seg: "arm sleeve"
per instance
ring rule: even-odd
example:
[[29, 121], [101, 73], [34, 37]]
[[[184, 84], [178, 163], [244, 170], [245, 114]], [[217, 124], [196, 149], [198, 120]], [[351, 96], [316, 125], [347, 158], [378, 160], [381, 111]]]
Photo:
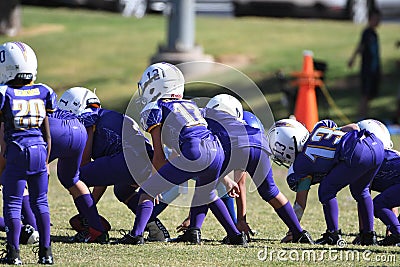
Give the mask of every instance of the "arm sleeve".
[[53, 89], [44, 84], [39, 84], [41, 85], [48, 90], [48, 92], [46, 96], [46, 109], [47, 113], [52, 113], [56, 110], [57, 106], [57, 96]]
[[161, 124], [162, 124], [162, 113], [160, 108], [152, 103], [149, 103], [143, 110], [140, 115], [140, 120], [141, 126], [144, 131], [149, 132], [155, 127]]

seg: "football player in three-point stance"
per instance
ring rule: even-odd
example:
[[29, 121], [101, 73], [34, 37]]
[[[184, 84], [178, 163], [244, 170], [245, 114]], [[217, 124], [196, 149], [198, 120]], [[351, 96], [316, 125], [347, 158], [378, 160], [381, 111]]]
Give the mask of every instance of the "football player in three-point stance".
[[[385, 246], [400, 244], [400, 223], [392, 209], [393, 208], [400, 206], [400, 200], [398, 196], [398, 192], [400, 184], [400, 159], [399, 152], [392, 149], [393, 145], [389, 132], [385, 125], [379, 121], [371, 119], [366, 119], [357, 123], [361, 131], [365, 129], [370, 132], [375, 134], [382, 142], [384, 146], [384, 159], [380, 167], [371, 184], [371, 191], [382, 192], [373, 199], [375, 217], [379, 218], [388, 228], [388, 230], [392, 233], [382, 240], [378, 241], [378, 244]], [[297, 211], [296, 215], [301, 219], [306, 207], [307, 199], [304, 193], [296, 194]], [[291, 184], [291, 188], [296, 190], [299, 192], [309, 190], [312, 184], [316, 184], [321, 181], [313, 178], [311, 182], [304, 183], [303, 181], [298, 181], [297, 184]], [[362, 221], [360, 219], [360, 233], [353, 242], [353, 244], [360, 244], [363, 231]], [[290, 232], [283, 240], [283, 242], [291, 240]]]
[[[253, 127], [243, 122], [243, 109], [241, 103], [235, 97], [225, 94], [221, 94], [212, 98], [208, 103], [203, 111], [210, 130], [219, 138], [225, 153], [225, 160], [223, 164], [223, 169], [226, 174], [235, 170], [235, 181], [241, 183], [240, 179], [244, 179], [242, 175], [243, 170], [249, 174], [253, 180], [261, 197], [273, 207], [278, 215], [282, 220], [294, 233], [294, 237], [293, 242], [314, 244], [308, 232], [302, 229], [292, 207], [286, 197], [280, 192], [273, 179], [271, 164], [269, 158], [270, 152], [267, 140], [261, 127]], [[250, 232], [246, 220], [243, 200], [245, 199], [244, 190], [239, 191], [238, 206], [238, 229]]]
[[[207, 128], [207, 124], [194, 101], [183, 100], [184, 84], [184, 77], [180, 70], [173, 65], [166, 63], [156, 63], [146, 68], [138, 85], [139, 95], [138, 103], [142, 103], [144, 107], [141, 112], [141, 124], [144, 130], [151, 134], [154, 150], [153, 165], [156, 171], [141, 185], [139, 203], [134, 225], [132, 230], [116, 243], [139, 245], [144, 243], [143, 234], [145, 226], [153, 211], [153, 199], [159, 194], [196, 176], [196, 187], [190, 210], [190, 227], [184, 234], [178, 237], [177, 241], [183, 241], [197, 244], [201, 243], [201, 237], [200, 230], [209, 207], [226, 230], [231, 244], [246, 245], [246, 239], [244, 233], [239, 232], [233, 222], [223, 202], [216, 195], [214, 191], [221, 169], [224, 156], [222, 149], [217, 139]], [[179, 156], [167, 161], [165, 157], [163, 148], [164, 144], [177, 152]]]
[[[278, 120], [270, 129], [268, 135], [270, 147], [275, 160], [280, 164], [291, 164], [287, 179], [290, 188], [297, 192], [297, 196], [306, 200], [310, 183], [319, 183], [318, 197], [323, 206], [327, 230], [315, 243], [320, 244], [339, 245], [342, 240], [338, 222], [338, 206], [336, 193], [349, 184], [351, 194], [357, 202], [359, 216], [363, 226], [363, 231], [361, 235], [361, 245], [372, 245], [377, 244], [376, 235], [374, 228], [373, 202], [369, 191], [371, 182], [383, 161], [384, 155], [384, 147], [381, 141], [373, 134], [365, 130], [359, 131], [357, 125], [348, 125], [342, 132], [332, 120], [325, 120], [318, 122], [310, 134], [301, 123], [291, 119]], [[295, 201], [295, 210], [300, 211], [304, 209]]]
[[79, 170], [83, 153], [87, 139], [87, 135], [85, 127], [81, 124], [77, 117], [74, 113], [61, 109], [57, 109], [53, 114], [49, 115], [49, 123], [51, 131], [52, 143], [52, 148], [50, 156], [50, 162], [57, 159], [57, 176], [63, 187], [67, 189], [73, 198], [76, 207], [80, 214], [84, 214], [87, 219], [88, 229], [84, 229], [81, 233], [76, 235], [73, 239], [74, 242], [97, 243], [104, 243], [108, 241], [108, 229], [105, 229], [99, 216], [97, 208], [92, 195], [85, 183], [79, 179]]
[[[138, 125], [134, 120], [127, 116], [118, 112], [101, 108], [100, 100], [96, 95], [87, 88], [79, 87], [75, 87], [67, 90], [60, 98], [59, 103], [59, 107], [77, 114], [82, 123], [85, 125], [88, 138], [82, 160], [82, 165], [80, 169], [80, 178], [86, 185], [90, 187], [94, 186], [94, 201], [97, 203], [107, 186], [114, 185], [114, 193], [118, 200], [125, 204], [132, 212], [136, 213], [137, 203], [137, 192], [138, 184], [147, 178], [151, 172], [151, 159], [153, 155], [153, 150], [151, 145], [140, 131]], [[166, 241], [169, 237], [169, 233], [159, 219], [153, 217], [146, 226], [146, 230], [149, 232], [148, 241]], [[106, 242], [104, 235], [92, 231], [94, 235], [94, 240], [100, 238], [99, 242]], [[82, 239], [86, 240], [87, 231], [83, 230], [75, 237], [79, 240]], [[79, 231], [79, 228], [74, 227], [73, 218], [80, 218], [75, 215], [70, 221], [72, 226]], [[135, 162], [128, 167], [126, 161]]]

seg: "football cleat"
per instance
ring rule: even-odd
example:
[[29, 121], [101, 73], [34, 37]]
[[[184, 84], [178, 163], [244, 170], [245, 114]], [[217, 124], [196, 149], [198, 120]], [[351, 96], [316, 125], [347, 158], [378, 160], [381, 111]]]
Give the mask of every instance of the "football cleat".
[[52, 255], [51, 246], [46, 248], [47, 247], [39, 246], [39, 257], [38, 262], [39, 264], [48, 265], [53, 265], [54, 263], [53, 257]]
[[166, 228], [158, 218], [157, 217], [154, 221], [147, 223], [145, 230], [149, 232], [149, 233], [147, 237], [147, 241], [152, 242], [168, 242], [170, 239], [170, 235], [167, 229]]
[[378, 240], [378, 245], [383, 246], [396, 246], [400, 247], [400, 235], [396, 234], [392, 234], [388, 236], [387, 236], [383, 239], [379, 241]]
[[242, 233], [234, 236], [226, 236], [222, 241], [223, 244], [232, 245], [242, 245], [243, 247], [247, 247], [248, 245], [246, 234], [243, 231]]
[[0, 259], [0, 264], [17, 265], [22, 265], [22, 262], [20, 258], [20, 250], [15, 249], [15, 247], [9, 244], [7, 244], [6, 247], [7, 248], [3, 250], [3, 253]]
[[360, 235], [360, 245], [378, 245], [376, 232], [374, 231], [368, 231], [370, 232], [362, 233]]
[[199, 228], [190, 228], [186, 230], [185, 230], [183, 234], [172, 240], [172, 242], [188, 242], [194, 244], [201, 244], [201, 232]]
[[288, 231], [285, 236], [285, 237], [282, 238], [280, 242], [283, 243], [287, 243], [292, 242], [293, 238], [292, 232], [290, 231]]
[[39, 233], [31, 225], [27, 224], [23, 226], [22, 225], [20, 236], [20, 244], [33, 244], [39, 242]]
[[[78, 214], [70, 218], [69, 222], [71, 226], [75, 231], [80, 232], [81, 232], [88, 229], [90, 227], [86, 218], [80, 214]], [[99, 215], [101, 222], [105, 231], [107, 231], [107, 232], [111, 230], [111, 226], [107, 219], [100, 215]]]
[[138, 245], [142, 245], [144, 244], [144, 240], [143, 236], [139, 235], [140, 236], [134, 236], [129, 232], [123, 231], [125, 230], [120, 230], [120, 232], [123, 236], [123, 237], [111, 243], [114, 244], [119, 244]]
[[342, 237], [341, 236], [341, 231], [339, 228], [339, 230], [332, 232], [328, 231], [328, 230], [324, 233], [322, 234], [322, 238], [319, 239], [315, 241], [315, 244], [323, 245], [327, 244], [328, 245], [338, 245], [342, 243], [343, 241]]
[[81, 243], [95, 243], [104, 244], [109, 243], [109, 236], [108, 232], [102, 232], [98, 231], [93, 228], [89, 227], [89, 228], [90, 229], [79, 232], [74, 236], [72, 237], [70, 241], [72, 242]]
[[294, 243], [300, 243], [311, 244], [315, 244], [315, 243], [312, 238], [309, 232], [305, 230], [303, 230], [298, 236], [294, 237], [293, 238], [291, 242]]
[[353, 241], [352, 242], [353, 245], [361, 245], [361, 234], [357, 234]]

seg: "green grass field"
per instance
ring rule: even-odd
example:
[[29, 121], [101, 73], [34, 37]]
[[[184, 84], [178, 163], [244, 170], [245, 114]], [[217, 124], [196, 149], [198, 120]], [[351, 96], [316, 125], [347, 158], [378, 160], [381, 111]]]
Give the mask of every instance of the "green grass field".
[[[399, 248], [362, 247], [349, 245], [345, 250], [326, 247], [279, 243], [287, 230], [271, 207], [261, 199], [256, 191], [249, 184], [248, 209], [248, 223], [259, 232], [248, 248], [233, 247], [219, 244], [225, 234], [210, 211], [205, 221], [202, 234], [205, 241], [201, 246], [155, 243], [138, 246], [84, 244], [71, 244], [65, 241], [74, 233], [69, 226], [68, 219], [76, 213], [72, 198], [57, 180], [55, 166], [53, 162], [49, 190], [52, 226], [52, 245], [56, 264], [63, 266], [292, 266], [315, 266], [323, 264], [327, 266], [398, 266], [400, 262]], [[0, 36], [0, 42], [20, 40], [29, 44], [36, 50], [39, 62], [38, 81], [48, 84], [59, 93], [72, 86], [83, 86], [96, 89], [104, 107], [124, 112], [131, 96], [136, 90], [136, 84], [142, 71], [147, 67], [149, 58], [156, 52], [158, 45], [165, 42], [166, 17], [148, 16], [143, 19], [124, 18], [115, 14], [77, 10], [23, 7], [23, 31], [19, 36], [12, 38]], [[276, 118], [286, 117], [289, 112], [280, 104], [281, 94], [274, 74], [279, 68], [286, 73], [302, 69], [302, 50], [311, 49], [317, 58], [326, 61], [330, 66], [325, 79], [339, 108], [352, 120], [356, 117], [359, 96], [356, 77], [358, 69], [347, 70], [346, 63], [359, 37], [362, 27], [345, 21], [335, 21], [247, 18], [226, 18], [198, 17], [197, 22], [197, 42], [203, 46], [205, 51], [224, 63], [236, 66], [258, 84], [269, 103]], [[400, 58], [400, 51], [395, 50], [394, 43], [398, 38], [400, 24], [382, 24], [379, 30], [385, 78], [380, 97], [372, 102], [373, 116], [382, 119], [390, 118], [395, 109], [395, 98], [400, 80], [394, 62]], [[119, 229], [132, 229], [134, 217], [126, 207], [117, 201], [110, 187], [98, 206], [100, 213], [108, 219], [112, 225], [111, 238], [120, 238]], [[339, 192], [340, 225], [349, 244], [358, 230], [356, 205], [347, 188]], [[317, 239], [325, 230], [322, 208], [317, 199], [317, 188], [313, 188], [302, 224]], [[170, 206], [160, 217], [173, 237], [178, 234], [173, 230], [187, 215], [187, 208]], [[288, 188], [284, 180], [286, 169], [274, 166], [275, 179], [282, 192], [293, 202], [294, 194]], [[25, 264], [34, 265], [37, 259], [32, 250], [33, 246], [21, 246], [21, 255]], [[203, 88], [195, 87], [186, 94], [212, 97], [220, 88]], [[376, 230], [380, 236], [384, 236], [385, 228], [381, 222], [376, 221]], [[321, 113], [336, 119], [335, 114], [328, 109], [320, 107]], [[399, 149], [400, 141], [395, 136], [395, 148]], [[302, 260], [302, 252], [312, 255]], [[5, 233], [0, 233], [1, 238], [5, 238]]]
[[[167, 18], [151, 14], [140, 20], [122, 17], [116, 14], [75, 9], [49, 9], [33, 7], [23, 7], [23, 32], [14, 38], [0, 36], [0, 42], [19, 40], [29, 43], [35, 50], [39, 59], [38, 80], [51, 86], [59, 93], [70, 87], [79, 85], [94, 88], [106, 107], [123, 112], [131, 96], [136, 90], [136, 85], [151, 56], [155, 54], [159, 45], [166, 43]], [[217, 61], [233, 66], [237, 66], [257, 84], [266, 97], [277, 119], [289, 116], [287, 109], [281, 105], [282, 92], [274, 74], [278, 69], [287, 74], [301, 70], [303, 58], [302, 53], [304, 49], [313, 50], [315, 59], [325, 61], [328, 65], [325, 81], [339, 108], [352, 120], [356, 118], [359, 95], [357, 74], [358, 66], [348, 69], [346, 64], [360, 37], [363, 25], [355, 25], [348, 21], [275, 19], [261, 18], [198, 17], [196, 21], [196, 42], [204, 47], [205, 52], [215, 57]], [[379, 31], [384, 78], [381, 90], [381, 96], [372, 102], [371, 116], [380, 119], [388, 119], [392, 117], [396, 106], [396, 95], [400, 83], [399, 72], [395, 63], [400, 57], [400, 49], [396, 49], [394, 43], [400, 37], [396, 34], [400, 29], [400, 24], [385, 23], [380, 26]], [[204, 86], [187, 93], [191, 95], [213, 96], [218, 90]], [[329, 106], [320, 105], [321, 117], [331, 117], [336, 119], [336, 115]]]

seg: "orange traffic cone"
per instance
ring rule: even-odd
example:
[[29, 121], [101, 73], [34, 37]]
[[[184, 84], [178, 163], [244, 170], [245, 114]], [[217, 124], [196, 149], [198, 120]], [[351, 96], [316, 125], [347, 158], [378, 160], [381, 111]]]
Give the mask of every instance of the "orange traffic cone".
[[313, 55], [312, 51], [307, 50], [303, 52], [304, 59], [303, 64], [303, 71], [291, 74], [299, 78], [295, 83], [299, 86], [295, 107], [295, 116], [298, 121], [304, 124], [306, 128], [310, 131], [312, 130], [314, 126], [318, 121], [318, 111], [315, 88], [321, 81], [317, 79], [320, 75], [320, 72], [315, 72], [314, 69], [313, 59]]

